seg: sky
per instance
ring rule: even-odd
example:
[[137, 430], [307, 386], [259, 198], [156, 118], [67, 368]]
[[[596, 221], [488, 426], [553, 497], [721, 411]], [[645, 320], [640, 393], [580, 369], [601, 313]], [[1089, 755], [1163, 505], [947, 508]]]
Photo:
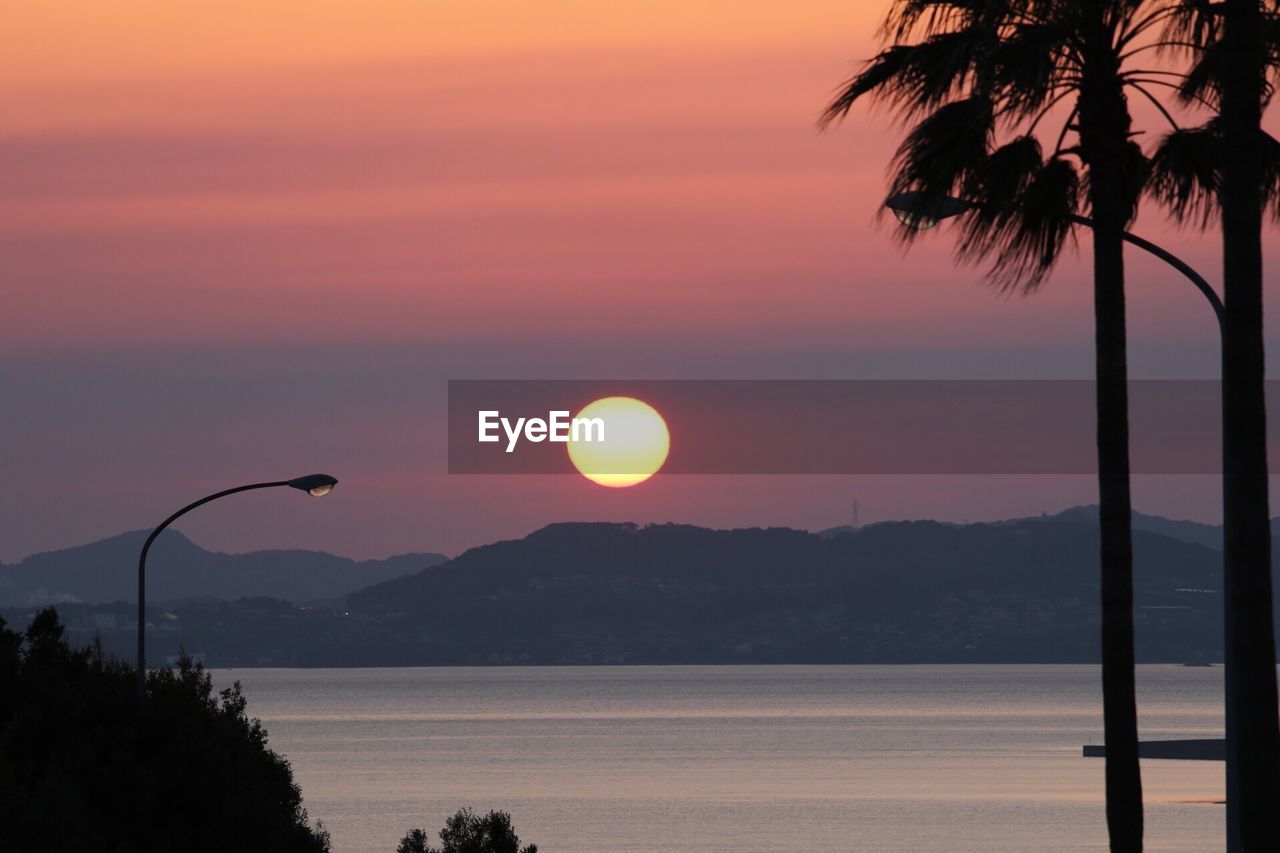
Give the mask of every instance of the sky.
[[[0, 172], [0, 467], [0, 561], [152, 526], [181, 504], [230, 485], [326, 470], [342, 484], [321, 502], [271, 491], [235, 497], [181, 521], [180, 529], [211, 550], [310, 546], [360, 558], [426, 550], [450, 553], [563, 520], [675, 521], [721, 526], [825, 527], [846, 523], [855, 496], [864, 522], [917, 517], [974, 520], [1040, 513], [1095, 500], [1090, 477], [662, 477], [628, 490], [607, 490], [574, 477], [448, 475], [444, 407], [448, 379], [702, 379], [1089, 378], [1092, 368], [1092, 317], [1086, 241], [1033, 297], [997, 295], [976, 270], [954, 266], [945, 227], [905, 253], [878, 215], [886, 167], [902, 128], [885, 112], [860, 106], [840, 128], [819, 134], [815, 120], [834, 88], [872, 54], [886, 3], [811, 0], [795, 3], [684, 0], [625, 5], [561, 0], [226, 2], [70, 0], [8, 9], [0, 65]], [[1199, 295], [1155, 261], [1129, 254], [1131, 373], [1140, 378], [1212, 378], [1217, 368], [1216, 330]], [[1134, 499], [1146, 511], [1217, 521], [1220, 495], [1215, 477], [1139, 477]], [[1133, 229], [1171, 247], [1216, 282], [1220, 265], [1216, 236], [1181, 227], [1147, 209]], [[1157, 136], [1155, 117], [1135, 103], [1139, 124]]]

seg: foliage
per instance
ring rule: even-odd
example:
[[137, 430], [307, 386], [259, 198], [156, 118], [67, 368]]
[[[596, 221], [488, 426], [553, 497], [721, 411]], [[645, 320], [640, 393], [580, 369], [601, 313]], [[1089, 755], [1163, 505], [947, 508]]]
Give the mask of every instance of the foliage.
[[421, 829], [413, 829], [408, 832], [401, 841], [397, 848], [396, 853], [430, 853], [431, 849], [428, 833]]
[[[1176, 128], [1163, 137], [1153, 155], [1152, 193], [1179, 221], [1188, 221], [1203, 229], [1220, 217], [1221, 173], [1225, 155], [1221, 110], [1224, 72], [1228, 66], [1230, 46], [1224, 42], [1222, 6], [1198, 0], [1171, 0], [1171, 15], [1163, 38], [1155, 47], [1188, 60], [1188, 68], [1178, 81], [1178, 97], [1185, 106], [1206, 108], [1212, 115], [1199, 126]], [[1280, 12], [1270, 0], [1261, 8], [1263, 61], [1256, 63], [1263, 95], [1263, 110], [1270, 104], [1280, 73]], [[1258, 140], [1263, 158], [1261, 184], [1264, 202], [1275, 220], [1280, 221], [1280, 142], [1259, 127]]]
[[[1171, 85], [1159, 70], [1137, 66], [1148, 36], [1171, 17], [1168, 9], [1136, 0], [1114, 0], [1089, 4], [1059, 0], [896, 0], [881, 33], [888, 45], [841, 88], [821, 118], [823, 126], [839, 120], [860, 100], [869, 98], [890, 107], [911, 125], [891, 166], [890, 193], [919, 192], [924, 207], [953, 195], [976, 202], [962, 217], [957, 257], [964, 262], [990, 262], [990, 279], [1004, 288], [1033, 289], [1041, 284], [1072, 236], [1073, 217], [1083, 214], [1089, 177], [1099, 163], [1114, 171], [1124, 222], [1133, 218], [1151, 166], [1138, 145], [1130, 139], [1105, 152], [1085, 139], [1091, 95], [1110, 87], [1147, 99], [1173, 121], [1154, 93]], [[918, 233], [912, 223], [904, 223], [898, 238], [910, 242]]]
[[395, 853], [537, 853], [538, 847], [533, 843], [520, 848], [520, 841], [513, 828], [510, 815], [502, 811], [491, 811], [481, 817], [468, 808], [463, 808], [447, 820], [445, 827], [440, 831], [441, 848], [434, 848], [429, 844], [427, 833], [420, 829], [413, 829], [402, 839]]
[[125, 663], [105, 659], [99, 648], [72, 649], [54, 609], [38, 613], [24, 635], [8, 629], [0, 619], [0, 853], [89, 850], [113, 853], [263, 851], [325, 853], [330, 842], [322, 827], [311, 828], [287, 761], [267, 747], [267, 735], [259, 721], [248, 719], [239, 683], [215, 695], [209, 674], [184, 657], [175, 668], [149, 672], [144, 706], [140, 713], [136, 699], [136, 670]]

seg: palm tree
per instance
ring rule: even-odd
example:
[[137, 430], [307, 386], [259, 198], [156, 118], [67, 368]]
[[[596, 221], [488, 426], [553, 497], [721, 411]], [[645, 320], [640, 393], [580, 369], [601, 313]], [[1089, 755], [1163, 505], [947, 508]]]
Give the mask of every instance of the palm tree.
[[[1032, 291], [1043, 282], [1072, 233], [1069, 217], [1084, 206], [1095, 224], [1093, 240], [1104, 718], [1106, 743], [1106, 812], [1112, 851], [1141, 850], [1143, 825], [1134, 679], [1133, 606], [1123, 231], [1134, 218], [1150, 165], [1133, 139], [1127, 94], [1134, 91], [1166, 113], [1148, 86], [1156, 77], [1125, 62], [1145, 36], [1170, 16], [1170, 11], [1135, 0], [896, 0], [883, 28], [886, 47], [843, 86], [822, 117], [824, 125], [843, 117], [857, 100], [871, 95], [895, 107], [914, 124], [895, 156], [890, 192], [918, 191], [922, 208], [955, 194], [978, 202], [962, 219], [957, 255], [964, 261], [991, 261], [990, 275], [999, 287]], [[1071, 108], [1050, 149], [1040, 141], [1041, 127], [1060, 105]], [[909, 242], [916, 231], [908, 221], [898, 235]]]
[[1262, 229], [1265, 207], [1280, 214], [1280, 144], [1261, 129], [1280, 52], [1280, 20], [1274, 0], [1179, 0], [1163, 47], [1190, 49], [1194, 61], [1179, 86], [1183, 100], [1208, 106], [1215, 115], [1202, 126], [1168, 134], [1155, 155], [1153, 188], [1177, 215], [1199, 214], [1202, 226], [1221, 216], [1224, 258], [1223, 429], [1225, 564], [1228, 847], [1233, 850], [1280, 850], [1280, 730], [1277, 725], [1277, 689], [1272, 587], [1264, 374]]

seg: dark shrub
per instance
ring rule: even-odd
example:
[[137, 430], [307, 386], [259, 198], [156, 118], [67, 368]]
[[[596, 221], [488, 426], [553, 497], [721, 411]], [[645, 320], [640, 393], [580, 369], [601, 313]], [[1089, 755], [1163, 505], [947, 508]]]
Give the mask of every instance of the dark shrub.
[[145, 705], [140, 714], [136, 700], [136, 669], [124, 663], [105, 659], [98, 649], [71, 649], [54, 609], [37, 614], [24, 636], [8, 629], [0, 618], [0, 853], [89, 850], [111, 853], [273, 851], [284, 853], [327, 853], [330, 839], [321, 827], [311, 828], [288, 762], [268, 747], [266, 733], [257, 720], [248, 719], [239, 683], [217, 695], [204, 668], [184, 658], [176, 667], [149, 672]]

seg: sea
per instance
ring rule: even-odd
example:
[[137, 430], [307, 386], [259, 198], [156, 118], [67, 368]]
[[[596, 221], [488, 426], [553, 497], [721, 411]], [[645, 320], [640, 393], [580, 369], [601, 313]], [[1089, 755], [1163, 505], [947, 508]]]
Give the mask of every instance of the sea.
[[[645, 851], [1000, 851], [1105, 850], [1103, 759], [1082, 757], [1082, 745], [1103, 742], [1100, 670], [1095, 666], [689, 666], [271, 669], [213, 670], [217, 687], [241, 681], [251, 714], [264, 721], [271, 747], [289, 759], [311, 820], [330, 831], [335, 853], [392, 853], [411, 827], [435, 834], [458, 808], [508, 811], [522, 843], [537, 843], [539, 853], [639, 853]], [[1142, 760], [1147, 850], [1211, 851], [1224, 848], [1224, 773], [1221, 761]], [[1139, 666], [1139, 725], [1143, 739], [1221, 737], [1223, 724], [1221, 667]]]

